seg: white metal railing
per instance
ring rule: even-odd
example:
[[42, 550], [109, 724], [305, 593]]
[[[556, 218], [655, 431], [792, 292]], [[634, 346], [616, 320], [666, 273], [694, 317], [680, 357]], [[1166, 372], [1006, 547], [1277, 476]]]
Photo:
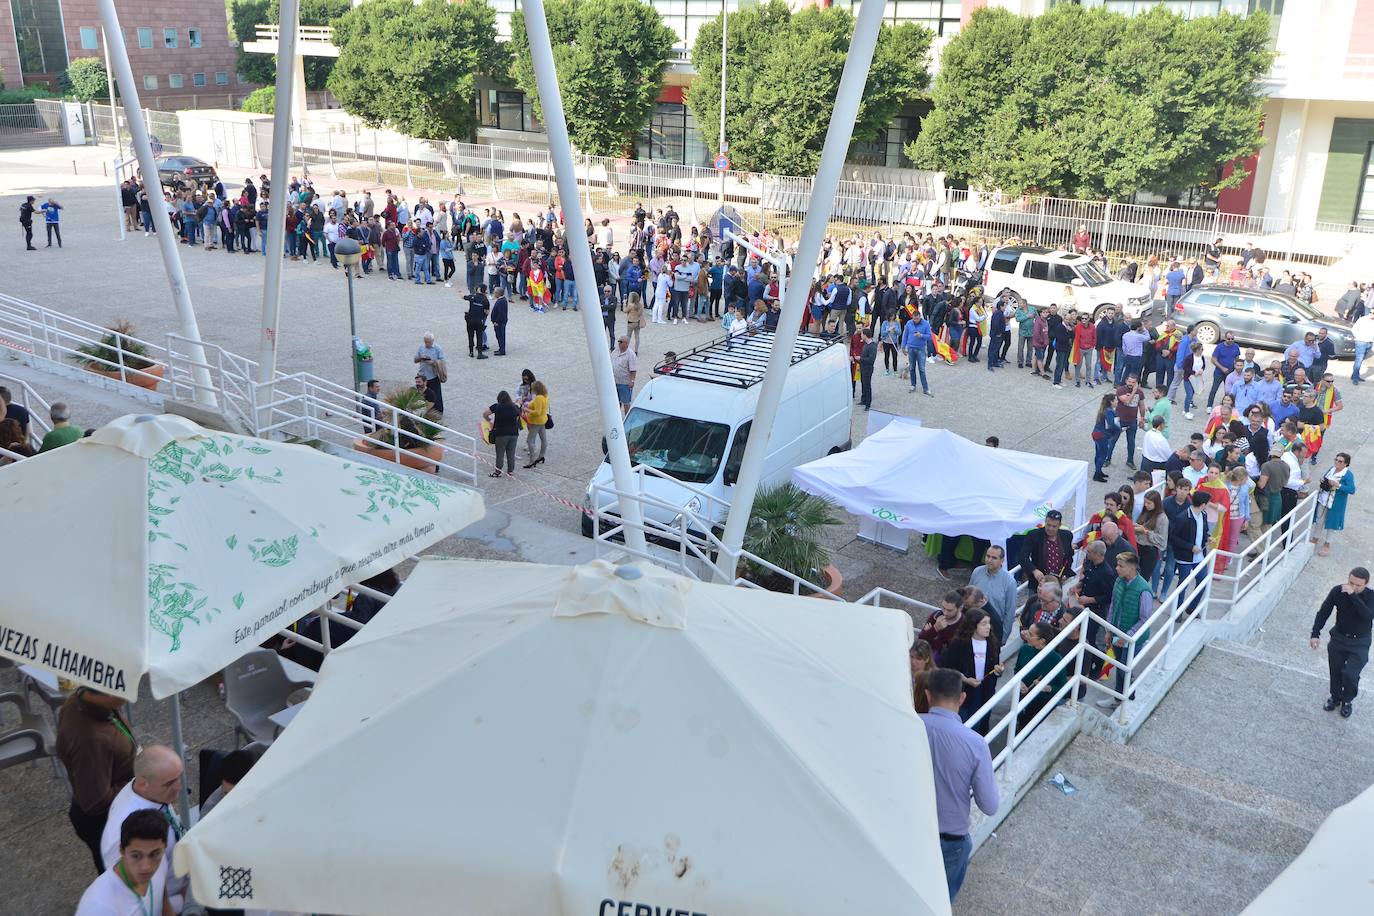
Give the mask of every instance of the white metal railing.
[[[299, 25], [297, 31], [298, 41], [309, 41], [333, 44], [333, 30], [331, 26], [307, 25]], [[278, 24], [257, 24], [255, 28], [256, 40], [275, 42], [280, 39], [280, 28]]]
[[[1080, 690], [1088, 689], [1121, 702], [1116, 717], [1124, 723], [1127, 717], [1127, 702], [1152, 675], [1170, 673], [1177, 663], [1173, 650], [1191, 629], [1223, 622], [1255, 586], [1270, 579], [1280, 567], [1277, 561], [1310, 536], [1316, 505], [1316, 496], [1308, 496], [1242, 554], [1217, 549], [1211, 550], [1137, 628], [1135, 634], [1126, 633], [1090, 610], [1080, 610], [1023, 670], [1010, 673], [994, 695], [965, 722], [972, 728], [987, 721], [986, 739], [993, 747], [999, 739], [1006, 743], [994, 756], [994, 767], [1003, 767], [1034, 729], [1066, 698], [1071, 708], [1077, 706]], [[1036, 688], [1022, 697], [1020, 687], [1048, 652], [1059, 652], [1063, 657], [1045, 677], [1048, 681], [1061, 672], [1072, 672], [1066, 681], [1024, 726], [1016, 720], [1041, 696]], [[1088, 677], [1085, 672], [1094, 657], [1123, 674], [1119, 688]], [[1214, 572], [1219, 559], [1244, 560], [1252, 553], [1247, 566], [1229, 574]], [[1093, 624], [1101, 628], [1106, 645], [1102, 648], [1088, 644], [1087, 632]], [[1219, 581], [1244, 582], [1229, 596], [1215, 594], [1213, 585]], [[1126, 643], [1108, 658], [1105, 647], [1119, 639]], [[1208, 613], [1214, 606], [1226, 610], [1219, 618]], [[992, 719], [1009, 704], [995, 724]]]
[[29, 432], [29, 445], [35, 449], [39, 447], [44, 436], [52, 428], [49, 416], [51, 405], [23, 379], [9, 374], [0, 373], [0, 384], [9, 389], [12, 401], [25, 408], [30, 415]]
[[[96, 369], [108, 377], [129, 385], [144, 380], [173, 400], [195, 401], [197, 393], [213, 393], [226, 417], [239, 425], [244, 432], [265, 438], [275, 435], [324, 440], [433, 473], [448, 472], [470, 483], [477, 482], [477, 443], [474, 437], [379, 401], [374, 411], [353, 390], [308, 373], [278, 373], [272, 384], [257, 382], [257, 362], [210, 343], [200, 343], [205, 360], [194, 357], [192, 341], [176, 333], [167, 334], [165, 344], [116, 333], [107, 348], [112, 359], [83, 352], [102, 345], [114, 332], [106, 328], [0, 293], [0, 343], [30, 354], [32, 358], [58, 364], [73, 363]], [[155, 365], [143, 371], [131, 365], [136, 351]], [[209, 384], [196, 380], [197, 369], [208, 372]], [[390, 445], [368, 439], [369, 435], [390, 438]], [[432, 437], [418, 432], [431, 426], [438, 432]], [[417, 444], [402, 447], [402, 437]], [[428, 454], [416, 456], [416, 449], [424, 449]]]

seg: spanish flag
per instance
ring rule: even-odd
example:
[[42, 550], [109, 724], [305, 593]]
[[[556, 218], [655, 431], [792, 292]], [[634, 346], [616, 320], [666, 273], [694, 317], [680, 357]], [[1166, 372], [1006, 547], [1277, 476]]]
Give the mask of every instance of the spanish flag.
[[1114, 366], [1116, 355], [1116, 348], [1099, 348], [1098, 353], [1099, 363], [1103, 371], [1110, 376], [1114, 373]]
[[1077, 336], [1075, 333], [1069, 357], [1069, 361], [1070, 365], [1078, 365], [1081, 361], [1082, 356]]
[[1204, 435], [1210, 438], [1215, 430], [1222, 426], [1229, 424], [1230, 420], [1229, 416], [1223, 417], [1220, 407], [1212, 411], [1204, 430]]
[[958, 360], [958, 355], [949, 342], [948, 326], [944, 326], [938, 336], [932, 338], [935, 353], [937, 357], [943, 360], [948, 364], [952, 365]]
[[1335, 390], [1334, 386], [1328, 386], [1318, 393], [1317, 401], [1318, 405], [1324, 414], [1325, 424], [1328, 428], [1331, 425], [1335, 400]]
[[1307, 449], [1308, 459], [1314, 459], [1320, 450], [1323, 442], [1323, 426], [1316, 424], [1307, 424], [1302, 427], [1301, 439]]

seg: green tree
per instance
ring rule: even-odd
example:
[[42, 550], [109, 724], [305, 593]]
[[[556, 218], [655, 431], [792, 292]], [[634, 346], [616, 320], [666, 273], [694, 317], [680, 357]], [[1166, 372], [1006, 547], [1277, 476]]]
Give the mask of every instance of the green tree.
[[[726, 134], [733, 166], [746, 170], [808, 175], [816, 170], [854, 28], [854, 17], [845, 9], [808, 7], [794, 14], [782, 0], [774, 0], [766, 5], [748, 7], [730, 14], [727, 51]], [[929, 83], [927, 57], [933, 35], [928, 29], [911, 23], [896, 27], [882, 26], [853, 133], [854, 143], [877, 139], [906, 103], [918, 97]], [[703, 132], [714, 136], [719, 119], [721, 21], [719, 16], [700, 28], [691, 58], [698, 75], [688, 91], [687, 102]]]
[[1239, 168], [1222, 180], [1222, 166], [1259, 149], [1263, 98], [1257, 85], [1271, 63], [1267, 17], [1223, 15], [1186, 20], [1157, 7], [1136, 18], [1063, 4], [1044, 15], [1026, 19], [999, 9], [981, 9], [944, 51], [933, 94], [934, 108], [906, 153], [920, 166], [944, 170], [957, 180], [1014, 194], [1029, 192], [1092, 198], [1124, 198], [1143, 190], [1177, 190], [1198, 184], [1216, 189], [1238, 185], [1248, 174]]
[[240, 110], [244, 112], [267, 114], [275, 114], [275, 86], [264, 86], [252, 91], [241, 103]]
[[257, 24], [269, 24], [269, 0], [227, 0], [230, 4], [230, 38], [240, 43], [237, 53], [236, 71], [247, 81], [252, 83], [271, 84], [275, 81], [275, 56], [245, 52], [241, 44], [255, 40]]
[[[593, 155], [616, 156], [625, 154], [632, 146], [634, 136], [650, 118], [676, 35], [663, 22], [657, 10], [639, 0], [550, 0], [544, 5], [570, 140], [580, 151]], [[543, 118], [523, 15], [512, 16], [513, 81], [535, 102], [536, 115]]]
[[108, 94], [107, 74], [102, 61], [96, 57], [83, 57], [72, 60], [64, 75], [65, 90], [78, 101], [89, 102], [98, 99], [106, 98]]
[[371, 0], [349, 10], [335, 24], [334, 39], [341, 52], [328, 81], [328, 87], [345, 109], [373, 127], [388, 126], [413, 137], [471, 140], [476, 134], [476, 80], [479, 75], [498, 77], [506, 71], [508, 48], [497, 42], [494, 10], [480, 0], [450, 3], [445, 0]]

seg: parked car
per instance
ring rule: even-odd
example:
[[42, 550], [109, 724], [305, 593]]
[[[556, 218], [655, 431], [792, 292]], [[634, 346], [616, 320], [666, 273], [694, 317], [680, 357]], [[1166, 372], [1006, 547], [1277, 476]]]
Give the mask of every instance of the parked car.
[[1293, 296], [1268, 290], [1215, 285], [1196, 287], [1187, 291], [1176, 303], [1168, 316], [1181, 326], [1195, 326], [1195, 337], [1206, 346], [1214, 345], [1226, 331], [1233, 332], [1239, 345], [1280, 351], [1303, 338], [1306, 333], [1326, 328], [1335, 348], [1337, 359], [1352, 359], [1354, 354], [1354, 339], [1347, 324], [1337, 319], [1324, 315], [1310, 305]]
[[1040, 247], [1015, 245], [996, 248], [990, 256], [983, 283], [984, 295], [989, 301], [1008, 288], [1016, 299], [1037, 307], [1060, 303], [1065, 286], [1072, 286], [1080, 310], [1091, 313], [1096, 320], [1106, 307], [1115, 307], [1129, 320], [1137, 318], [1149, 311], [1153, 304], [1147, 287], [1112, 278], [1088, 256]]
[[215, 168], [211, 165], [197, 158], [188, 156], [164, 156], [156, 159], [159, 178], [164, 187], [180, 190], [190, 190], [214, 185], [219, 180]]

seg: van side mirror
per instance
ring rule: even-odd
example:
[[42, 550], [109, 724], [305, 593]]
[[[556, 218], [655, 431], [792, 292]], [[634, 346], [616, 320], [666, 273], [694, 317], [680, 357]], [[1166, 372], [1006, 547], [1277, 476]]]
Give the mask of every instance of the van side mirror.
[[729, 486], [734, 485], [738, 479], [740, 467], [737, 465], [727, 465], [723, 474], [723, 481], [724, 485]]
[[1080, 277], [1075, 277], [1070, 280], [1072, 286], [1081, 287], [1085, 285], [1084, 280]]

